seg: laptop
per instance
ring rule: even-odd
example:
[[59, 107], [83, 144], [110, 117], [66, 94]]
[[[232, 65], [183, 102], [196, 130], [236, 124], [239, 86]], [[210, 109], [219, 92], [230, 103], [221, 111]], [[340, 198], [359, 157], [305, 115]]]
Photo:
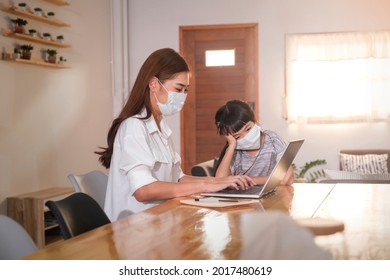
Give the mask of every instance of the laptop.
[[246, 190], [225, 189], [218, 192], [212, 193], [201, 193], [202, 196], [212, 197], [243, 198], [259, 199], [274, 192], [276, 188], [280, 183], [283, 179], [288, 169], [291, 165], [303, 143], [305, 139], [296, 140], [290, 141], [282, 155], [264, 185], [257, 185]]

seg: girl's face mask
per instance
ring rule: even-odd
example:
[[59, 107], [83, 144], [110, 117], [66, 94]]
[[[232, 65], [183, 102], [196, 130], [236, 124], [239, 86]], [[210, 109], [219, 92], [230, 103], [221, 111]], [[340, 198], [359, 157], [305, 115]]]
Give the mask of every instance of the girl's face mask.
[[253, 126], [247, 134], [243, 137], [238, 139], [237, 142], [236, 150], [256, 150], [260, 148], [260, 137], [261, 131], [260, 127], [256, 124], [253, 125]]

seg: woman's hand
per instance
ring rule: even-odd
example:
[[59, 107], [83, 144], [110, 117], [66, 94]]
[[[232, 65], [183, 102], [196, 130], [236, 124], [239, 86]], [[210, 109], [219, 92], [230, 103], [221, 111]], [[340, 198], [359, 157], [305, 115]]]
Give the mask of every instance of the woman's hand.
[[237, 175], [235, 176], [230, 176], [218, 178], [214, 177], [209, 177], [211, 178], [207, 180], [207, 188], [206, 192], [214, 192], [222, 190], [226, 188], [237, 189], [247, 189], [251, 187], [256, 185], [255, 181], [250, 177], [245, 175]]

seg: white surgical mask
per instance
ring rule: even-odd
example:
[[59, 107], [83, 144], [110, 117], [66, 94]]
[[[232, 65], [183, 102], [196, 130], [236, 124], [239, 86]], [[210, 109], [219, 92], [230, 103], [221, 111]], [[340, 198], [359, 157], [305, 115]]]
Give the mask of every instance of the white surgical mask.
[[168, 94], [168, 98], [166, 103], [160, 103], [156, 96], [156, 94], [154, 93], [157, 103], [158, 106], [162, 115], [167, 116], [169, 116], [177, 113], [180, 112], [185, 102], [187, 95], [186, 93], [168, 91], [163, 84], [159, 81], [159, 82], [167, 92]]
[[260, 135], [261, 131], [260, 127], [256, 124], [254, 124], [252, 128], [250, 130], [244, 137], [237, 140], [237, 144], [236, 149], [239, 150], [255, 150], [260, 148]]

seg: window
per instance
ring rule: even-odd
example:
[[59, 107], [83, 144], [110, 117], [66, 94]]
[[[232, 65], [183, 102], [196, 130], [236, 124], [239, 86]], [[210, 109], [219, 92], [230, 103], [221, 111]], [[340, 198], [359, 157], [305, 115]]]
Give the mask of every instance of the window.
[[205, 61], [206, 67], [215, 66], [234, 66], [235, 64], [235, 50], [233, 49], [231, 50], [209, 50], [205, 52]]
[[289, 122], [312, 122], [316, 123], [378, 121], [390, 121], [390, 31], [380, 31], [378, 32], [355, 32], [316, 34], [288, 35], [286, 39], [286, 86], [287, 118]]

